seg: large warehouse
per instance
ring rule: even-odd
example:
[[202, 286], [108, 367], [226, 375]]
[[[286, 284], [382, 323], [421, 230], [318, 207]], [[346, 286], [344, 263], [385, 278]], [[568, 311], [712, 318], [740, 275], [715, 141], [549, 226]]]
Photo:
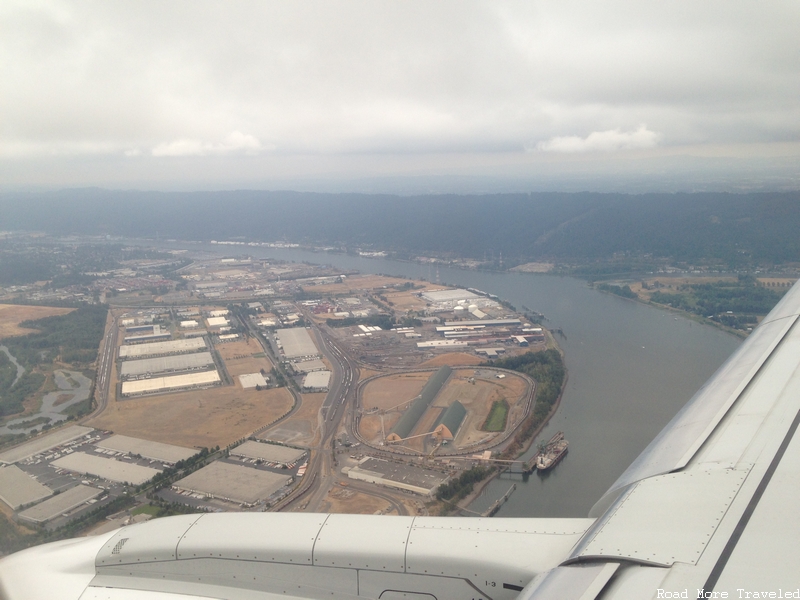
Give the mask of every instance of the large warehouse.
[[191, 339], [184, 339], [133, 345], [122, 345], [119, 349], [119, 354], [120, 358], [142, 358], [150, 356], [156, 356], [191, 352], [207, 348], [205, 341], [201, 338], [193, 338]]
[[327, 391], [330, 383], [331, 371], [325, 371], [316, 371], [309, 373], [304, 377], [302, 386], [304, 390], [315, 391]]
[[121, 388], [121, 392], [123, 396], [143, 394], [159, 391], [167, 391], [212, 385], [220, 383], [221, 380], [217, 370], [164, 377], [160, 377], [149, 379], [135, 380], [123, 382]]
[[182, 447], [178, 446], [115, 434], [108, 438], [97, 443], [96, 447], [131, 454], [135, 454], [145, 458], [171, 464], [187, 459], [197, 454], [197, 450]]
[[435, 303], [438, 302], [450, 302], [462, 300], [470, 300], [480, 298], [478, 295], [463, 289], [451, 289], [449, 290], [426, 291], [420, 294], [421, 298], [429, 302]]
[[0, 469], [0, 499], [15, 511], [21, 506], [39, 501], [52, 495], [53, 491], [40, 483], [37, 480], [14, 465], [11, 465]]
[[198, 369], [214, 365], [214, 361], [210, 352], [195, 353], [136, 360], [125, 361], [121, 363], [121, 376], [125, 378], [137, 377], [142, 375], [174, 372]]
[[350, 468], [347, 473], [349, 478], [403, 490], [409, 491], [423, 495], [432, 495], [440, 485], [447, 480], [447, 476], [439, 472], [405, 464], [392, 462], [381, 459], [366, 457], [360, 461], [357, 467]]
[[88, 427], [73, 425], [38, 437], [24, 444], [0, 453], [0, 462], [10, 464], [18, 462], [89, 434], [94, 430]]
[[99, 457], [81, 452], [76, 452], [62, 457], [50, 463], [57, 468], [62, 468], [80, 474], [87, 474], [111, 481], [139, 485], [151, 479], [160, 472], [159, 470], [123, 461]]
[[298, 328], [283, 329], [277, 330], [276, 334], [279, 342], [283, 350], [284, 356], [288, 359], [317, 356], [319, 352], [313, 340], [306, 329]]
[[290, 482], [291, 477], [264, 470], [217, 461], [203, 468], [176, 482], [172, 487], [178, 490], [200, 493], [213, 498], [217, 498], [241, 504], [252, 505], [267, 498]]
[[78, 485], [68, 490], [24, 511], [19, 514], [20, 518], [37, 523], [43, 523], [61, 515], [102, 494], [102, 490], [84, 485]]
[[302, 456], [306, 454], [306, 450], [298, 449], [280, 445], [264, 443], [249, 440], [231, 450], [230, 454], [234, 456], [241, 456], [247, 458], [260, 459], [266, 462], [286, 464], [297, 462]]

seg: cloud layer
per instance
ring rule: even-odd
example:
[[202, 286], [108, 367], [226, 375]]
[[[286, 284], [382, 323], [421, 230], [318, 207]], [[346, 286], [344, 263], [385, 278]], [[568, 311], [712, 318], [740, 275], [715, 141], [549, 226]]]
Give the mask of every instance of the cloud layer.
[[0, 154], [0, 178], [23, 185], [27, 180], [70, 183], [64, 172], [132, 183], [168, 177], [190, 181], [201, 173], [223, 172], [233, 179], [251, 175], [313, 177], [330, 174], [364, 177], [426, 172], [492, 173], [498, 166], [522, 172], [536, 161], [563, 161], [622, 153], [718, 152], [745, 158], [752, 147], [788, 148], [796, 154], [800, 135], [800, 59], [796, 39], [800, 24], [800, 4], [787, 0], [758, 5], [720, 0], [644, 3], [631, 0], [542, 2], [424, 1], [311, 0], [288, 3], [276, 0], [111, 3], [99, 1], [7, 0], [0, 5]]
[[544, 142], [539, 142], [535, 149], [547, 152], [576, 153], [591, 152], [609, 152], [621, 150], [630, 150], [650, 148], [655, 147], [661, 134], [648, 130], [645, 125], [641, 125], [637, 130], [629, 132], [622, 132], [618, 129], [598, 132], [593, 132], [584, 138], [576, 136], [568, 136], [556, 137]]

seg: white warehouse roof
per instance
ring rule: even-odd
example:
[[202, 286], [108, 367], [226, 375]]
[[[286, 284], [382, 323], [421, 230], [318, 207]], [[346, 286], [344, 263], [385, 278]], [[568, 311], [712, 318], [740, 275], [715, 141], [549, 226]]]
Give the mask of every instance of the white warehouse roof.
[[214, 361], [210, 352], [201, 352], [174, 356], [167, 356], [148, 359], [126, 361], [121, 363], [121, 376], [126, 377], [135, 376], [150, 373], [154, 374], [172, 371], [178, 371], [205, 367], [210, 365], [214, 365]]
[[283, 349], [284, 354], [287, 359], [295, 358], [305, 356], [317, 356], [318, 350], [313, 340], [305, 328], [289, 328], [277, 330], [276, 334]]
[[329, 385], [331, 375], [331, 371], [314, 371], [305, 376], [303, 383], [303, 388], [314, 389], [320, 389], [327, 388]]
[[122, 394], [127, 395], [145, 393], [160, 390], [168, 390], [216, 383], [221, 381], [217, 370], [209, 371], [149, 379], [128, 381], [122, 383]]
[[184, 339], [135, 345], [122, 345], [119, 349], [119, 356], [122, 358], [130, 358], [161, 355], [166, 354], [175, 354], [189, 352], [203, 348], [206, 348], [206, 342], [201, 338], [195, 338], [191, 339]]

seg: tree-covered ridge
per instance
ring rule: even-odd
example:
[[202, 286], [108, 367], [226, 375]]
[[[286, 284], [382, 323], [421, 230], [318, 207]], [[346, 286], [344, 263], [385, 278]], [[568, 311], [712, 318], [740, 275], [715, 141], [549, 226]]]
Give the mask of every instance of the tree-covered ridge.
[[[92, 189], [43, 194], [0, 194], [0, 209], [6, 228], [48, 231], [52, 233], [103, 234], [156, 237], [165, 223], [170, 223], [170, 236], [190, 240], [283, 240], [310, 244], [369, 247], [389, 250], [399, 256], [429, 253], [473, 258], [507, 266], [523, 260], [547, 259], [588, 263], [599, 259], [646, 264], [651, 259], [665, 258], [679, 262], [717, 261], [728, 267], [800, 261], [800, 192], [733, 194], [716, 193], [639, 195], [579, 193], [407, 196], [253, 191], [182, 193], [115, 191]], [[125, 219], [119, 219], [119, 206], [126, 207]]]

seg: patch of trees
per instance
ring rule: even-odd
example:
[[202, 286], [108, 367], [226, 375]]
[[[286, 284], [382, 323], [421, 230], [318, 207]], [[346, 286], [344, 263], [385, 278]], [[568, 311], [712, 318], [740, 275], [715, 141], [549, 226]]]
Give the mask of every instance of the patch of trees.
[[98, 348], [104, 332], [107, 313], [107, 307], [99, 305], [85, 305], [66, 315], [53, 316], [21, 323], [23, 327], [32, 328], [40, 331], [23, 336], [9, 338], [4, 342], [20, 363], [29, 368], [39, 364], [51, 362], [59, 353], [65, 362], [91, 363], [96, 359]]
[[710, 318], [729, 326], [741, 329], [756, 322], [755, 315], [766, 315], [781, 298], [781, 294], [773, 289], [759, 286], [752, 276], [740, 276], [737, 281], [724, 281], [709, 283], [690, 284], [681, 286], [676, 293], [657, 291], [651, 295], [651, 301]]
[[439, 486], [436, 493], [437, 500], [455, 502], [465, 497], [474, 490], [474, 484], [480, 481], [489, 474], [490, 470], [485, 467], [479, 466], [475, 466], [468, 470], [462, 472], [460, 476], [450, 481]]
[[330, 327], [338, 328], [361, 325], [376, 326], [388, 331], [395, 325], [392, 316], [387, 314], [379, 314], [377, 315], [371, 315], [367, 317], [357, 318], [350, 317], [342, 319], [327, 319], [326, 324]]
[[36, 372], [25, 372], [16, 383], [7, 389], [0, 389], [0, 416], [4, 417], [22, 412], [24, 408], [23, 403], [25, 399], [39, 390], [43, 384], [46, 378], [43, 374]]
[[51, 259], [32, 255], [18, 254], [10, 252], [3, 252], [0, 261], [0, 285], [22, 285], [50, 279], [56, 271]]
[[598, 290], [603, 291], [619, 296], [626, 298], [633, 299], [637, 299], [638, 297], [635, 292], [632, 291], [629, 285], [621, 286], [601, 283], [596, 286]]

